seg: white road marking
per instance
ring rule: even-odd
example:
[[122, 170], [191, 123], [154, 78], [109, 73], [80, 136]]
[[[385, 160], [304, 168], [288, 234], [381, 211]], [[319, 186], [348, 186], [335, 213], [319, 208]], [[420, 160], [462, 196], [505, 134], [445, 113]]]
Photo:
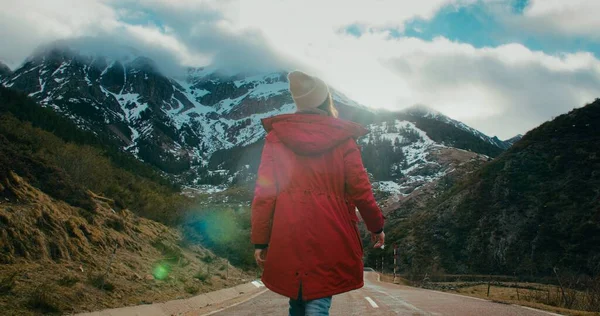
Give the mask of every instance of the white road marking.
[[251, 282], [251, 283], [258, 288], [264, 287], [265, 286], [263, 282], [261, 281], [255, 281]]
[[379, 306], [369, 297], [365, 297], [365, 298], [370, 304], [373, 308], [379, 308]]
[[515, 306], [522, 307], [522, 308], [538, 312], [543, 313], [550, 315], [558, 316], [562, 316], [564, 315], [549, 312], [537, 309], [524, 306], [520, 305], [517, 305], [513, 304], [513, 306]]
[[400, 298], [400, 297], [392, 295], [389, 293], [385, 291], [382, 291], [374, 288], [372, 289], [391, 298], [398, 303], [412, 310], [417, 312], [421, 312], [425, 313], [426, 312], [405, 301]]

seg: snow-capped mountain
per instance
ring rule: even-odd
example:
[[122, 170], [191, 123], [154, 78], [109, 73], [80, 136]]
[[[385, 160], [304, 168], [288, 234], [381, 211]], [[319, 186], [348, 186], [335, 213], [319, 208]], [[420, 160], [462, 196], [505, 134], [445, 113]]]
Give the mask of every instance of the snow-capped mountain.
[[509, 145], [508, 147], [512, 146], [514, 144], [523, 138], [523, 135], [521, 134], [519, 134], [511, 138], [504, 141], [505, 144]]
[[2, 78], [9, 76], [12, 72], [10, 68], [6, 65], [4, 63], [0, 62], [0, 80], [2, 80]]
[[[295, 106], [288, 90], [286, 72], [243, 74], [224, 76], [212, 68], [190, 68], [185, 76], [171, 77], [163, 75], [155, 62], [142, 56], [131, 55], [120, 59], [80, 54], [70, 49], [53, 47], [31, 57], [19, 68], [0, 77], [0, 84], [26, 93], [44, 106], [49, 107], [70, 118], [82, 128], [111, 139], [116, 145], [140, 159], [155, 166], [185, 184], [220, 184], [233, 181], [236, 175], [251, 176], [258, 162], [264, 132], [260, 120], [273, 115], [292, 112]], [[342, 117], [369, 126], [374, 134], [391, 140], [396, 154], [401, 151], [405, 160], [392, 169], [376, 172], [381, 180], [398, 180], [407, 175], [412, 175], [411, 181], [416, 182], [417, 170], [434, 169], [428, 160], [427, 154], [432, 148], [455, 147], [491, 156], [499, 154], [505, 147], [479, 132], [441, 114], [419, 108], [413, 108], [400, 112], [374, 111], [351, 100], [335, 90], [332, 95]], [[372, 136], [360, 141], [364, 144], [379, 142]], [[430, 177], [444, 172], [439, 170], [432, 173]]]
[[492, 137], [488, 136], [481, 132], [459, 121], [452, 119], [441, 113], [435, 110], [423, 105], [416, 105], [402, 111], [408, 114], [430, 118], [449, 124], [474, 135], [479, 138], [483, 141], [499, 148], [505, 149], [509, 148], [513, 144], [500, 140], [497, 136]]
[[462, 172], [463, 165], [473, 162], [479, 164], [491, 160], [488, 156], [444, 145], [431, 139], [426, 132], [418, 128], [414, 122], [396, 119], [396, 120], [369, 125], [370, 135], [359, 140], [359, 144], [363, 147], [363, 160], [367, 169], [377, 181], [373, 186], [384, 195], [379, 198], [391, 197], [385, 201], [384, 206], [392, 206], [397, 202], [410, 195], [416, 190], [428, 184], [433, 183], [454, 172]]

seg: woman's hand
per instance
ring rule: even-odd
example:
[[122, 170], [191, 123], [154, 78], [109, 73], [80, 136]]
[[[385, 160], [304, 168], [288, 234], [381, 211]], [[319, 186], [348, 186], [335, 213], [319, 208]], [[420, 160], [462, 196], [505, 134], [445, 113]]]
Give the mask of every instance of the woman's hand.
[[371, 233], [371, 238], [373, 242], [375, 242], [374, 248], [384, 248], [385, 238], [385, 234], [383, 231], [379, 234]]
[[264, 264], [266, 260], [266, 255], [267, 249], [255, 249], [255, 251], [254, 255], [257, 265], [262, 269], [264, 269]]

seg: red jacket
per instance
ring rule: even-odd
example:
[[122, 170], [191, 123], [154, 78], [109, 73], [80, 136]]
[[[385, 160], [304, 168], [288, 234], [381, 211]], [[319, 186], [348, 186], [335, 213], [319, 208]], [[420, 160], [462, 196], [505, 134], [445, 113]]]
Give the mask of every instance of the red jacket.
[[358, 124], [326, 116], [311, 114], [292, 114], [277, 116], [263, 120], [263, 125], [268, 133], [262, 155], [252, 207], [252, 244], [269, 244], [262, 281], [272, 291], [294, 299], [298, 298], [299, 289], [302, 285], [302, 300], [309, 300], [326, 297], [363, 287], [362, 247], [357, 225], [358, 219], [353, 205], [357, 206], [370, 232], [377, 232], [383, 229], [384, 218], [374, 198], [369, 180], [355, 138], [365, 135], [368, 131]]

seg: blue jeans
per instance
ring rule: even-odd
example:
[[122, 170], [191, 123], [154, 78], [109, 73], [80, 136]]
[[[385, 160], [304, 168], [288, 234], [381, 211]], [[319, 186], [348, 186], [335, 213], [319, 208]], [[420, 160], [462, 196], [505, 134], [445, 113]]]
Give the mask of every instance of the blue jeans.
[[290, 299], [289, 304], [289, 316], [329, 316], [329, 312], [331, 305], [332, 301], [332, 297], [327, 297], [319, 299], [307, 301], [297, 300]]

